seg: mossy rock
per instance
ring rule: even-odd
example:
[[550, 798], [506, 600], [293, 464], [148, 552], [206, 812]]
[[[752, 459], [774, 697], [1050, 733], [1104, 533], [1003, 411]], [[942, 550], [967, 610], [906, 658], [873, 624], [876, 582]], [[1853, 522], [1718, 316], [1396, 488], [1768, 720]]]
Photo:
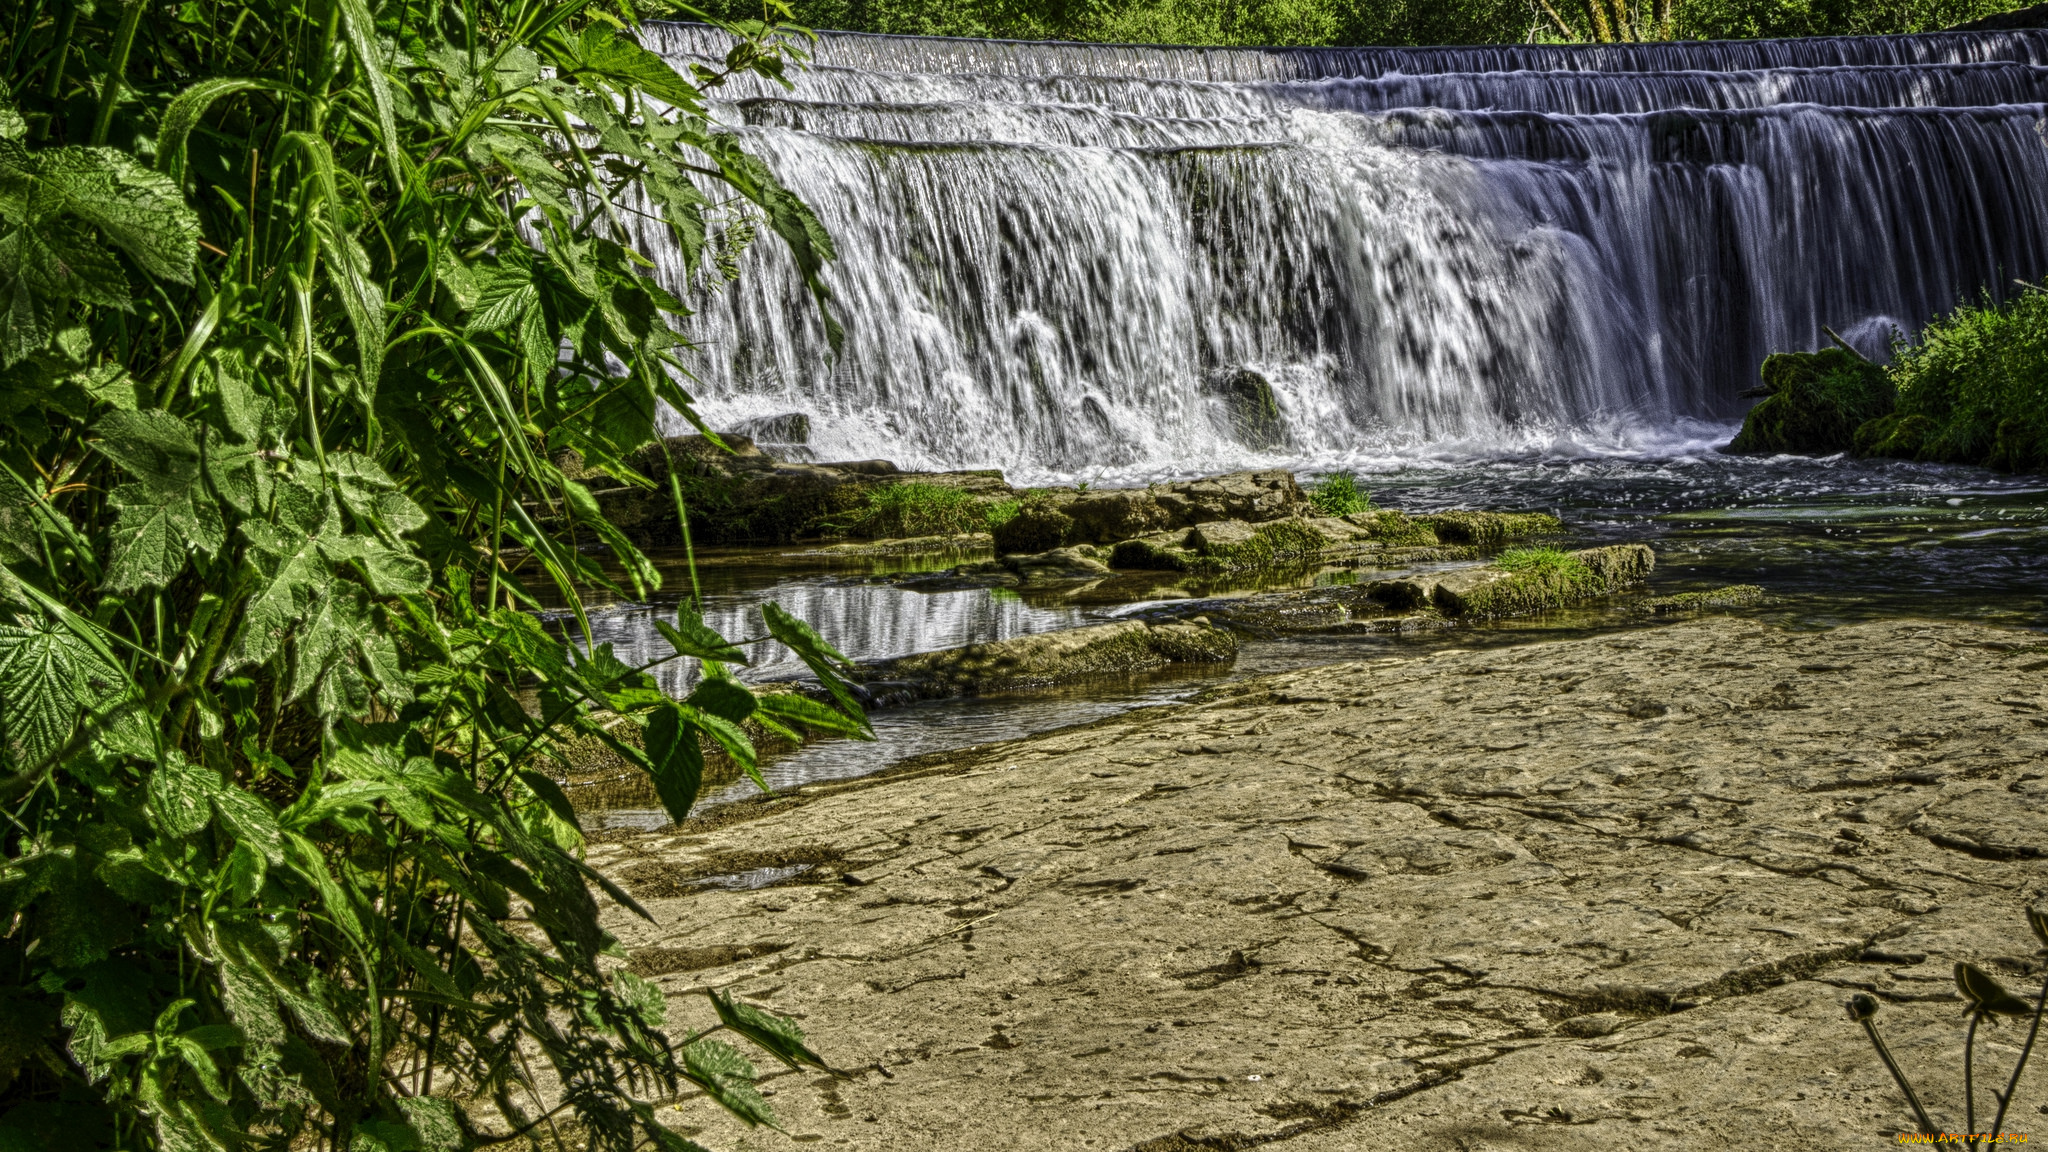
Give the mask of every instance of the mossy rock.
[[1055, 500], [1042, 493], [1031, 493], [1022, 500], [1014, 515], [995, 527], [993, 535], [996, 549], [1000, 553], [1038, 554], [1063, 546], [1074, 530], [1075, 520], [1063, 511]]
[[[1488, 618], [1531, 614], [1572, 604], [1640, 582], [1654, 569], [1655, 555], [1646, 545], [1630, 544], [1563, 552], [1552, 549], [1524, 549], [1507, 552], [1492, 565], [1443, 573], [1433, 578], [1429, 602], [1448, 617]], [[1382, 598], [1391, 603], [1397, 597], [1391, 588]]]
[[1047, 685], [1089, 677], [1147, 672], [1178, 663], [1227, 664], [1235, 659], [1240, 644], [1234, 633], [1196, 623], [1151, 624], [1128, 620], [1058, 632], [1044, 633], [900, 658], [874, 667], [871, 678], [911, 684], [919, 695], [933, 696], [955, 695]]
[[1831, 348], [1815, 352], [1774, 354], [1766, 358], [1760, 370], [1766, 396], [1746, 415], [1742, 429], [1726, 449], [1733, 453], [1832, 453], [1856, 449], [1858, 428], [1893, 412], [1897, 391], [1884, 368], [1842, 348]]
[[1446, 544], [1486, 547], [1499, 547], [1512, 540], [1562, 531], [1562, 523], [1554, 516], [1544, 513], [1510, 513], [1472, 510], [1453, 510], [1417, 517], [1417, 523], [1432, 530], [1437, 541]]
[[1176, 531], [1156, 534], [1120, 542], [1109, 552], [1109, 565], [1114, 569], [1149, 571], [1189, 571], [1200, 556], [1185, 545], [1188, 532]]
[[1346, 515], [1340, 518], [1366, 531], [1376, 543], [1389, 548], [1433, 547], [1441, 543], [1435, 530], [1429, 522], [1409, 516], [1397, 510], [1383, 509]]

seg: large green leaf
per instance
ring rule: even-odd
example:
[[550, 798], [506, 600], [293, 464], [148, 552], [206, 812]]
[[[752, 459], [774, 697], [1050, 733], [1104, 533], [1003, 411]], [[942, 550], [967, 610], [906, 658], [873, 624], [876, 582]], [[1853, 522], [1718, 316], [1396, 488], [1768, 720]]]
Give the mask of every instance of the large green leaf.
[[577, 54], [582, 67], [613, 82], [623, 91], [637, 91], [654, 97], [675, 108], [698, 112], [703, 106], [702, 98], [695, 86], [680, 76], [664, 59], [601, 23], [593, 21], [582, 33], [577, 43]]
[[40, 621], [27, 626], [0, 624], [0, 737], [18, 770], [38, 765], [70, 739], [98, 695], [88, 673], [101, 663], [96, 653], [65, 628]]
[[250, 554], [262, 578], [255, 592], [247, 600], [240, 629], [230, 653], [229, 668], [261, 663], [277, 652], [317, 596], [334, 582], [333, 564], [321, 548], [338, 535], [338, 520], [326, 495], [297, 482], [281, 482], [275, 496], [276, 521], [244, 520], [239, 529], [251, 545]]
[[670, 706], [658, 709], [649, 719], [645, 737], [646, 755], [652, 780], [664, 809], [673, 821], [680, 823], [687, 819], [701, 785], [704, 762], [696, 731], [679, 707]]
[[172, 180], [112, 148], [65, 147], [31, 152], [10, 141], [0, 141], [0, 215], [17, 221], [40, 222], [67, 215], [93, 226], [151, 275], [189, 284], [198, 252], [199, 221]]

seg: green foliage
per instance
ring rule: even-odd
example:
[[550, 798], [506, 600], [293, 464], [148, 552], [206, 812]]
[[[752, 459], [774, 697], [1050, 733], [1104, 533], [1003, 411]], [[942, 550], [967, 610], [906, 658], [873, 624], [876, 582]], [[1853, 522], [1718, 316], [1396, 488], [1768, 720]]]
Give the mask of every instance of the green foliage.
[[1340, 471], [1329, 474], [1311, 487], [1308, 494], [1311, 505], [1323, 516], [1337, 517], [1374, 511], [1369, 492], [1359, 489], [1354, 473]]
[[1914, 344], [1898, 343], [1889, 376], [1898, 390], [1896, 412], [1858, 428], [1855, 439], [1860, 450], [1879, 455], [1982, 465], [2013, 471], [2048, 470], [2048, 292], [2028, 291], [2002, 305], [1964, 306], [1926, 328]]
[[1739, 453], [1828, 453], [1851, 449], [1863, 424], [1893, 412], [1895, 396], [1894, 380], [1881, 367], [1844, 348], [1829, 348], [1817, 352], [1773, 354], [1765, 359], [1760, 372], [1767, 395], [1746, 414], [1743, 427], [1727, 450]]
[[988, 502], [984, 508], [984, 517], [991, 532], [997, 531], [1016, 518], [1023, 506], [1022, 499], [1002, 499]]
[[912, 482], [889, 484], [866, 490], [862, 506], [839, 522], [846, 534], [873, 539], [962, 534], [988, 530], [989, 522], [981, 501], [962, 489], [928, 483]]
[[[182, 6], [23, 0], [6, 21], [9, 106], [0, 121], [0, 633], [0, 1143], [194, 1152], [321, 1147], [443, 1152], [568, 1129], [591, 1149], [692, 1148], [654, 1113], [692, 1085], [749, 1123], [774, 1123], [745, 1055], [722, 1040], [680, 1036], [658, 988], [613, 968], [596, 894], [644, 916], [632, 897], [582, 863], [575, 814], [542, 762], [594, 741], [643, 771], [676, 820], [696, 803], [707, 741], [759, 780], [749, 729], [871, 736], [845, 682], [847, 659], [777, 606], [762, 609], [767, 640], [726, 641], [686, 602], [661, 634], [706, 673], [682, 701], [588, 636], [582, 592], [616, 587], [598, 553], [642, 593], [661, 575], [554, 459], [571, 449], [616, 484], [653, 489], [639, 469], [660, 402], [692, 415], [677, 378], [689, 350], [669, 324], [688, 304], [653, 280], [626, 219], [651, 219], [674, 233], [692, 275], [715, 276], [702, 240], [720, 212], [767, 220], [812, 282], [833, 250], [814, 218], [738, 141], [703, 118], [704, 93], [736, 70], [776, 77], [803, 42], [793, 29], [750, 22], [726, 64], [681, 75], [630, 38], [631, 11], [496, 0], [195, 0]], [[833, 702], [754, 695], [726, 672], [759, 643], [787, 646], [820, 678]], [[781, 1063], [823, 1066], [792, 1023], [717, 996], [704, 1015]], [[527, 613], [544, 584], [574, 623], [558, 629]]]
[[[1732, 38], [1887, 33], [1927, 31], [2026, 6], [2027, 0], [1685, 0], [1638, 4], [1612, 0], [1384, 0], [1366, 5], [1333, 0], [1276, 0], [1253, 4], [1208, 0], [917, 0], [795, 0], [795, 19], [813, 27], [899, 34], [1203, 45], [1415, 45], [1519, 42], [1532, 39], [1579, 40]], [[730, 20], [759, 15], [755, 0], [714, 0], [691, 6]], [[679, 0], [656, 0], [655, 12], [694, 19]]]

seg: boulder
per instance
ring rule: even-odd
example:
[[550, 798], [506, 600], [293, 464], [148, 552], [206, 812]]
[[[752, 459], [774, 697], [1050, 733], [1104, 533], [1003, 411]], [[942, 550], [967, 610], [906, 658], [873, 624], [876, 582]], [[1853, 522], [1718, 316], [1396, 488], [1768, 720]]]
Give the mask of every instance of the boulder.
[[1074, 520], [1062, 510], [1063, 501], [1043, 493], [1033, 493], [1024, 499], [1015, 516], [993, 529], [994, 545], [998, 552], [1033, 554], [1062, 546], [1074, 531]]
[[1460, 568], [1368, 584], [1368, 595], [1391, 609], [1407, 611], [1430, 606], [1448, 617], [1479, 618], [1521, 615], [1559, 607], [1615, 591], [1645, 579], [1655, 565], [1654, 553], [1646, 545], [1634, 544], [1587, 549], [1555, 555], [1557, 560], [1512, 568], [1495, 565]]
[[1897, 391], [1882, 367], [1845, 348], [1830, 348], [1815, 352], [1775, 354], [1766, 358], [1760, 370], [1764, 398], [1747, 413], [1741, 430], [1726, 450], [1732, 453], [1833, 453], [1855, 449], [1858, 430], [1867, 423], [1893, 413]]
[[1165, 527], [1193, 525], [1217, 520], [1236, 519], [1258, 523], [1296, 515], [1307, 509], [1307, 498], [1290, 471], [1272, 470], [1239, 472], [1162, 486], [1151, 490], [1155, 500], [1170, 518]]
[[1096, 558], [1096, 550], [1086, 544], [1049, 550], [1038, 554], [1004, 556], [1000, 562], [1003, 567], [1019, 576], [1024, 582], [1035, 582], [1097, 578], [1113, 574], [1111, 568]]
[[1224, 431], [1240, 443], [1255, 450], [1271, 450], [1284, 447], [1287, 441], [1287, 428], [1269, 379], [1255, 370], [1240, 367], [1222, 372], [1213, 378], [1210, 389], [1221, 401]]
[[1074, 522], [1070, 531], [1071, 541], [1109, 544], [1175, 526], [1175, 521], [1149, 489], [1122, 489], [1084, 492], [1061, 509]]
[[1133, 620], [1028, 636], [905, 657], [875, 665], [869, 678], [914, 683], [927, 696], [959, 695], [1030, 686], [1048, 685], [1090, 676], [1151, 671], [1176, 663], [1228, 664], [1236, 658], [1239, 642], [1232, 633], [1188, 621], [1153, 625]]

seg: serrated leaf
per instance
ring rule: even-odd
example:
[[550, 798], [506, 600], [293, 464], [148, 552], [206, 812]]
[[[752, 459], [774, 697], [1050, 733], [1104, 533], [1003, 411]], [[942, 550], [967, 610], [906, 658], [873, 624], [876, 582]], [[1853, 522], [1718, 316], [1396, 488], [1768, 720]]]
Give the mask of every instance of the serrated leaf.
[[702, 681], [685, 699], [686, 704], [736, 725], [742, 723], [752, 715], [757, 706], [756, 697], [738, 682], [723, 676], [712, 676]]
[[748, 660], [744, 653], [715, 630], [706, 625], [693, 604], [686, 602], [678, 606], [676, 625], [671, 626], [666, 621], [656, 620], [657, 629], [676, 651], [677, 655], [742, 665], [746, 665]]
[[241, 625], [227, 664], [231, 668], [268, 661], [313, 603], [334, 582], [333, 564], [320, 549], [336, 525], [331, 507], [323, 495], [296, 483], [282, 482], [275, 493], [276, 523], [246, 519], [239, 528], [251, 545], [250, 554], [263, 578], [247, 601]]
[[852, 662], [807, 625], [776, 604], [769, 602], [762, 605], [763, 617], [771, 635], [795, 653], [820, 681], [843, 713], [859, 722], [863, 730], [872, 734], [872, 729], [863, 710], [850, 691], [841, 674], [853, 671]]
[[161, 492], [177, 493], [186, 490], [197, 476], [200, 465], [199, 441], [192, 426], [178, 417], [159, 409], [111, 412], [94, 425], [94, 448], [116, 462], [138, 482]]
[[645, 746], [650, 775], [664, 809], [676, 824], [685, 821], [700, 789], [704, 764], [695, 729], [679, 707], [661, 707], [650, 717], [645, 734]]
[[789, 725], [820, 730], [859, 739], [871, 740], [875, 737], [861, 721], [851, 718], [825, 704], [793, 692], [765, 693], [757, 695], [757, 718], [766, 717]]
[[693, 111], [702, 110], [702, 99], [695, 85], [682, 78], [666, 60], [601, 23], [593, 22], [585, 28], [576, 44], [579, 61], [583, 67], [612, 81], [622, 90], [645, 93], [675, 108]]
[[525, 768], [516, 772], [520, 779], [536, 797], [558, 818], [572, 827], [581, 827], [573, 807], [558, 782], [543, 774]]
[[357, 342], [360, 379], [367, 396], [374, 398], [380, 378], [386, 337], [385, 296], [382, 286], [371, 279], [369, 259], [356, 238], [333, 225], [330, 217], [322, 215], [320, 222], [325, 239], [321, 249], [322, 264], [348, 318]]
[[40, 221], [68, 214], [94, 227], [151, 275], [189, 284], [196, 259], [200, 228], [196, 213], [186, 204], [175, 182], [112, 148], [63, 147], [28, 153], [11, 143], [0, 143], [0, 165], [16, 177], [7, 191], [26, 191], [16, 217]]
[[749, 1125], [775, 1125], [774, 1114], [755, 1086], [755, 1068], [735, 1048], [718, 1040], [699, 1039], [684, 1048], [684, 1069], [686, 1077], [703, 1089], [712, 1099]]
[[66, 629], [39, 621], [31, 626], [0, 625], [0, 736], [18, 771], [36, 766], [65, 745], [94, 702], [95, 693], [86, 673], [100, 663], [96, 653]]
[[212, 820], [212, 797], [223, 789], [220, 775], [211, 769], [191, 764], [174, 751], [150, 775], [147, 786], [150, 813], [157, 829], [164, 835], [175, 838], [193, 834], [206, 827]]
[[803, 1064], [830, 1071], [824, 1061], [807, 1046], [801, 1028], [794, 1020], [772, 1014], [752, 1005], [729, 997], [714, 988], [706, 991], [722, 1023], [765, 1049], [793, 1071]]
[[283, 831], [275, 814], [263, 800], [238, 787], [224, 787], [211, 794], [211, 801], [222, 822], [240, 842], [259, 852], [269, 868], [283, 865]]
[[211, 558], [225, 542], [226, 525], [215, 503], [202, 492], [193, 489], [172, 493], [141, 484], [124, 484], [109, 493], [109, 504], [119, 511], [117, 520], [109, 535], [112, 551], [102, 585], [120, 593], [167, 586], [183, 571], [189, 552], [196, 551]]
[[538, 301], [538, 292], [529, 269], [520, 263], [506, 262], [495, 267], [479, 277], [476, 303], [466, 324], [467, 332], [500, 332], [511, 328], [525, 311]]
[[613, 974], [614, 989], [620, 1000], [641, 1016], [649, 1028], [660, 1028], [666, 1023], [666, 996], [657, 984], [621, 968]]

